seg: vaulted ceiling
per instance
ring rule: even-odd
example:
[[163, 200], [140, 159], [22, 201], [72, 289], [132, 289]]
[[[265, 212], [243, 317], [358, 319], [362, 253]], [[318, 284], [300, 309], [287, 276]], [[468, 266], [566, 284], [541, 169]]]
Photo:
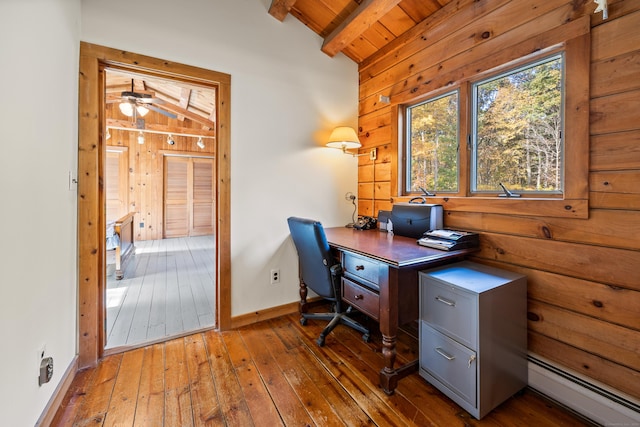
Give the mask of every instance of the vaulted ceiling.
[[[297, 19], [324, 39], [321, 50], [332, 57], [341, 52], [358, 64], [363, 64], [367, 58], [380, 51], [384, 52], [402, 46], [402, 36], [436, 13], [453, 0], [272, 0], [268, 13], [282, 22], [286, 17]], [[130, 92], [152, 97], [156, 102], [150, 104], [156, 118], [165, 117], [164, 124], [152, 124], [150, 115], [145, 125], [147, 130], [163, 133], [214, 136], [216, 115], [215, 106], [215, 90], [155, 78], [145, 75], [135, 75], [117, 70], [109, 70], [106, 74], [106, 102], [108, 107], [117, 105], [123, 101], [123, 93]], [[107, 108], [107, 127], [134, 130], [140, 126], [135, 119], [126, 118], [111, 108]]]
[[[210, 137], [215, 137], [216, 105], [216, 90], [173, 80], [155, 78], [149, 75], [131, 73], [109, 68], [106, 72], [105, 87], [105, 95], [107, 118], [107, 127], [113, 129], [134, 130], [143, 129], [148, 132], [165, 134]], [[117, 108], [112, 108], [124, 102], [144, 106], [153, 112], [143, 118], [135, 116], [129, 117], [124, 116]]]
[[290, 14], [323, 38], [322, 51], [332, 57], [340, 52], [359, 64], [378, 51], [395, 46], [394, 40], [437, 12], [453, 0], [272, 0], [269, 13], [281, 22]]

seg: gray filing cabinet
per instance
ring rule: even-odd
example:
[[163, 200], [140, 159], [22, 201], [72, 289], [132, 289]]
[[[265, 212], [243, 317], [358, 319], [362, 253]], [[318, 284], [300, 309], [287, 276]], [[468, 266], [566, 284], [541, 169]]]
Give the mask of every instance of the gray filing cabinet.
[[479, 420], [494, 408], [527, 385], [527, 366], [526, 277], [518, 274], [467, 261], [463, 261], [438, 268], [420, 272], [420, 318], [419, 327], [420, 349], [419, 359], [420, 375]]

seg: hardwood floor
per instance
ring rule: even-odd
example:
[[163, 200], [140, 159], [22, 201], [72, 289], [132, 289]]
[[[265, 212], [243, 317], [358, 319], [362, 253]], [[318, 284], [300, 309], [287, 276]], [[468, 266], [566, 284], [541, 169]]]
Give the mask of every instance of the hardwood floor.
[[106, 312], [107, 349], [155, 341], [184, 333], [214, 326], [215, 322], [214, 235], [135, 242], [136, 252], [128, 262], [123, 280], [116, 280], [113, 274], [107, 276]]
[[[374, 334], [370, 343], [363, 342], [360, 334], [344, 326], [339, 326], [327, 338], [325, 347], [320, 348], [314, 342], [325, 323], [311, 320], [305, 327], [300, 325], [297, 313], [226, 332], [208, 331], [106, 357], [96, 367], [78, 373], [53, 422], [52, 426], [181, 426], [225, 425], [234, 426], [459, 426], [583, 426], [589, 424], [528, 389], [511, 398], [480, 421], [476, 420], [416, 374], [401, 380], [395, 394], [388, 397], [377, 385], [377, 374], [382, 365], [381, 336]], [[404, 333], [398, 342], [398, 360], [404, 361], [416, 358], [415, 340]]]

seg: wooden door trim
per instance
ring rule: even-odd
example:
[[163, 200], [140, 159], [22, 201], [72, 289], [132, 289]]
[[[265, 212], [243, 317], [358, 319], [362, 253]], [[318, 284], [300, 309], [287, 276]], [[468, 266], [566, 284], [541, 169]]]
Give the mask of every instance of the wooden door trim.
[[218, 88], [216, 155], [216, 207], [217, 211], [216, 238], [217, 305], [216, 312], [218, 329], [223, 330], [229, 329], [231, 325], [230, 200], [230, 105], [231, 75], [92, 44], [81, 41], [79, 70], [78, 213], [78, 366], [82, 368], [95, 365], [104, 352], [104, 294], [106, 285], [104, 276], [105, 258], [105, 234], [104, 159], [106, 151], [104, 106], [104, 67], [113, 67], [169, 79], [202, 84]]

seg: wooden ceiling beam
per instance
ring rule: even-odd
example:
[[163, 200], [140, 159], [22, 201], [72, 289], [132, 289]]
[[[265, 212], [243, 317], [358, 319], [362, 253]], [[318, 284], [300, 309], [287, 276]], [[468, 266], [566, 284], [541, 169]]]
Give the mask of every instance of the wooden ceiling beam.
[[382, 17], [401, 2], [401, 0], [363, 0], [355, 11], [325, 38], [322, 48], [323, 52], [332, 57], [344, 49], [353, 41]]
[[[207, 129], [212, 129], [215, 127], [215, 123], [211, 120], [200, 115], [192, 112], [184, 108], [178, 106], [161, 98], [158, 98], [165, 102], [159, 103], [153, 103], [154, 106], [163, 110], [191, 119], [191, 120], [200, 124]], [[108, 103], [118, 102], [123, 98], [117, 94], [107, 94], [106, 101]]]
[[[189, 105], [189, 102], [191, 94], [191, 89], [187, 88], [182, 88], [181, 91], [180, 99], [178, 105], [180, 108], [187, 109]], [[184, 121], [184, 115], [180, 114], [179, 114], [177, 118], [180, 121]]]
[[133, 91], [138, 93], [146, 91], [146, 89], [147, 89], [144, 81], [140, 79], [133, 79]]
[[282, 22], [289, 13], [291, 9], [297, 0], [273, 0], [269, 9], [269, 13], [275, 18]]
[[215, 138], [215, 131], [175, 126], [171, 126], [156, 124], [145, 124], [144, 128], [139, 128], [137, 123], [126, 120], [111, 119], [107, 119], [106, 124], [106, 128], [130, 131], [141, 131], [145, 132], [178, 136], [187, 136], [209, 138]]
[[158, 107], [173, 113], [177, 115], [181, 115], [192, 120], [193, 121], [201, 124], [205, 127], [212, 130], [215, 126], [214, 122], [203, 117], [197, 114], [187, 110], [169, 102], [165, 102], [165, 103], [158, 105]]

